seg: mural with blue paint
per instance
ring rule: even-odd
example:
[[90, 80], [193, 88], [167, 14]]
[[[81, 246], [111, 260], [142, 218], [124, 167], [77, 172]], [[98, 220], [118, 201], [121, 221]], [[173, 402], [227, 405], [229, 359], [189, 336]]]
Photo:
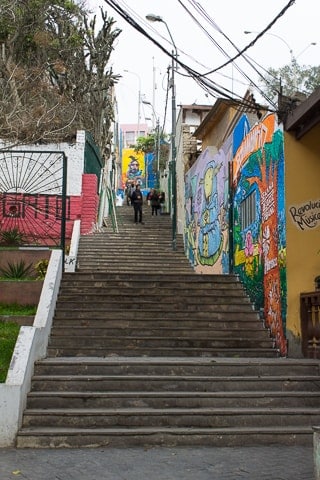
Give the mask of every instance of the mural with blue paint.
[[146, 155], [145, 153], [146, 171], [146, 187], [149, 189], [158, 187], [158, 182], [157, 173], [154, 168], [155, 157], [155, 153], [147, 153]]
[[285, 334], [286, 306], [286, 281], [285, 258], [286, 245], [285, 228], [283, 131], [278, 125], [276, 116], [272, 114], [267, 116], [264, 120], [252, 128], [238, 148], [233, 159], [232, 187], [233, 193], [233, 226], [234, 270], [239, 276], [256, 308], [263, 311], [266, 325], [270, 330], [282, 355], [286, 354], [287, 348]]
[[282, 355], [286, 355], [287, 349], [285, 334], [286, 312], [286, 256], [283, 131], [275, 115], [271, 114], [251, 128], [246, 114], [240, 118], [231, 134], [218, 152], [210, 148], [206, 149], [187, 173], [185, 179], [185, 212], [186, 216], [185, 237], [186, 254], [197, 273], [229, 273], [230, 269], [238, 274], [252, 302], [263, 313], [266, 325], [270, 330]]
[[186, 210], [185, 242], [187, 255], [195, 270], [201, 273], [228, 270], [228, 262], [224, 261], [228, 258], [227, 251], [228, 247], [227, 208], [227, 197], [226, 193], [228, 174], [228, 164], [224, 150], [214, 154], [208, 149], [202, 153], [195, 165], [186, 174], [185, 202]]

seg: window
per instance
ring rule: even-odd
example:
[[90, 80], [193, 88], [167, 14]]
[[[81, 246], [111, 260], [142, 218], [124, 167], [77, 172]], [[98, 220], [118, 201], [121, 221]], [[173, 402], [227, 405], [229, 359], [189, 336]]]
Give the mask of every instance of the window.
[[241, 230], [244, 230], [256, 220], [256, 190], [253, 190], [242, 202], [240, 205], [240, 220]]
[[133, 131], [126, 131], [124, 135], [125, 137], [124, 141], [125, 147], [127, 147], [135, 143], [135, 132]]

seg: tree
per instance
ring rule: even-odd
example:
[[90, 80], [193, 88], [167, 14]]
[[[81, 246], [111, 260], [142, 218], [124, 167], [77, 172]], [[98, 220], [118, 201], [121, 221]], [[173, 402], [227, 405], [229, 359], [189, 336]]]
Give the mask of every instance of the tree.
[[282, 94], [288, 97], [294, 97], [297, 92], [300, 92], [308, 96], [318, 87], [320, 86], [320, 67], [303, 66], [299, 65], [296, 59], [293, 59], [291, 64], [285, 66], [278, 69], [269, 68], [266, 78], [262, 80], [265, 85], [264, 91], [269, 98], [273, 98], [280, 90], [280, 84], [282, 87]]
[[105, 12], [101, 9], [102, 27], [96, 32], [96, 16], [90, 20], [89, 13], [81, 3], [71, 0], [2, 0], [0, 7], [0, 138], [13, 143], [28, 143], [73, 140], [77, 129], [89, 130], [102, 151], [109, 142], [109, 130], [113, 115], [112, 88], [118, 77], [108, 65], [115, 40], [121, 31], [114, 28], [114, 20], [107, 17]]
[[[155, 132], [149, 133], [146, 137], [137, 137], [136, 144], [132, 146], [136, 152], [142, 152], [146, 154], [149, 153], [154, 153], [156, 158], [156, 154], [158, 146], [160, 144], [159, 159], [159, 164], [160, 170], [164, 170], [169, 154], [169, 145], [167, 141], [167, 135], [163, 133], [160, 133], [160, 139], [159, 139], [157, 130], [153, 131]], [[156, 170], [156, 168], [153, 169]]]

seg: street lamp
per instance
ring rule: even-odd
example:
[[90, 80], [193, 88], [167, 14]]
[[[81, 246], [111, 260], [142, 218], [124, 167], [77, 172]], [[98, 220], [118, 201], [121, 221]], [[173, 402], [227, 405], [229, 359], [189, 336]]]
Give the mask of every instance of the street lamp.
[[138, 79], [138, 86], [139, 84], [138, 91], [138, 117], [137, 128], [136, 141], [140, 134], [140, 129], [141, 111], [141, 80], [140, 76], [136, 73], [128, 70], [124, 70], [124, 72], [129, 73], [136, 76]]
[[310, 46], [314, 46], [318, 44], [316, 42], [312, 42], [310, 43], [301, 51], [300, 52], [295, 58], [297, 59], [300, 55], [304, 53]]
[[[264, 34], [267, 35], [275, 37], [284, 43], [289, 50], [291, 58], [291, 62], [294, 63], [295, 60], [311, 46], [317, 45], [316, 44], [316, 42], [312, 42], [307, 45], [297, 56], [295, 56], [291, 47], [285, 39], [280, 36], [276, 34], [267, 32], [267, 33]], [[257, 34], [261, 32], [253, 31], [244, 31], [244, 34]]]
[[174, 48], [172, 52], [171, 77], [170, 85], [172, 94], [172, 115], [171, 138], [171, 171], [172, 207], [172, 246], [173, 250], [176, 250], [177, 213], [177, 190], [176, 167], [176, 98], [175, 87], [174, 74], [176, 66], [177, 56], [177, 48], [176, 46], [169, 28], [165, 20], [162, 19], [162, 17], [152, 14], [147, 14], [146, 19], [152, 22], [159, 22], [164, 23]]

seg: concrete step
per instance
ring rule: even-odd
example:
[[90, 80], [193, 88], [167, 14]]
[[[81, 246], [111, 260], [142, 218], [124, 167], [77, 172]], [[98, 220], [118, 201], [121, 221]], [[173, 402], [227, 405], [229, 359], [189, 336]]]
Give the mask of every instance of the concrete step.
[[126, 322], [144, 320], [151, 321], [168, 322], [172, 321], [187, 322], [191, 321], [196, 322], [207, 321], [238, 322], [239, 326], [246, 325], [246, 322], [261, 322], [258, 313], [248, 308], [245, 311], [241, 306], [233, 307], [229, 309], [218, 308], [209, 312], [200, 310], [191, 313], [187, 311], [181, 311], [173, 309], [167, 309], [166, 314], [164, 319], [163, 312], [155, 308], [150, 308], [142, 310], [137, 309], [130, 312], [135, 314], [130, 316], [126, 309], [105, 308], [97, 309], [93, 312], [89, 309], [61, 309], [58, 305], [55, 315], [55, 322], [59, 321], [61, 325], [62, 319], [66, 319], [68, 322], [75, 318], [79, 321], [106, 320], [126, 320]]
[[[132, 350], [139, 349], [158, 350], [159, 348], [164, 349], [182, 350], [187, 348], [208, 350], [209, 349], [240, 349], [251, 348], [272, 349], [274, 345], [274, 340], [266, 335], [262, 338], [252, 337], [229, 337], [225, 335], [224, 337], [215, 337], [214, 333], [203, 337], [165, 335], [163, 332], [161, 336], [148, 335], [143, 333], [135, 336], [131, 334], [127, 336], [123, 335], [118, 336], [104, 335], [94, 335], [90, 336], [90, 343], [93, 343], [97, 349], [104, 348], [115, 352], [124, 351], [125, 348]], [[49, 349], [55, 348], [57, 349], [64, 348], [77, 349], [80, 351], [88, 346], [88, 336], [81, 335], [75, 337], [76, 331], [71, 335], [52, 335], [49, 342]]]
[[203, 347], [198, 348], [189, 346], [172, 348], [160, 347], [134, 347], [125, 349], [121, 348], [116, 349], [114, 346], [104, 347], [106, 346], [98, 347], [93, 346], [71, 347], [73, 346], [54, 348], [56, 347], [48, 345], [47, 354], [52, 357], [63, 356], [75, 357], [84, 356], [97, 356], [102, 357], [127, 355], [132, 357], [143, 356], [176, 357], [176, 356], [185, 357], [202, 357], [247, 358], [273, 358], [279, 356], [279, 351], [273, 347], [263, 348], [256, 347], [248, 349], [248, 346], [236, 348], [210, 347], [205, 348]]
[[109, 409], [105, 408], [59, 409], [48, 408], [44, 411], [43, 409], [26, 409], [23, 418], [23, 428], [43, 426], [50, 427], [74, 428], [75, 424], [79, 428], [142, 427], [152, 427], [207, 428], [209, 424], [211, 428], [231, 428], [237, 425], [249, 427], [268, 427], [276, 425], [290, 427], [308, 425], [311, 429], [314, 421], [318, 425], [320, 421], [320, 408], [282, 408], [278, 407], [268, 408], [229, 408], [224, 407], [216, 408], [203, 407], [199, 408], [149, 408], [145, 406], [141, 408], [137, 407]]
[[[180, 316], [193, 315], [193, 318], [197, 317], [202, 318], [210, 318], [211, 312], [216, 314], [237, 312], [239, 314], [249, 313], [253, 312], [258, 315], [253, 309], [252, 304], [239, 302], [231, 304], [226, 303], [207, 304], [204, 311], [203, 305], [195, 304], [184, 304], [183, 302], [167, 305], [162, 303], [158, 305], [141, 300], [134, 303], [129, 301], [123, 302], [122, 304], [109, 302], [97, 303], [94, 308], [94, 312], [96, 316], [101, 312], [103, 314], [110, 312], [115, 315], [118, 314], [128, 317], [129, 311], [139, 316], [141, 311], [141, 318], [147, 316], [157, 318], [163, 316], [164, 311], [168, 314], [167, 318], [174, 317], [176, 312]], [[62, 302], [57, 305], [56, 316], [68, 316], [70, 312], [74, 312], [79, 309], [79, 317], [92, 314], [92, 305], [88, 302]]]
[[[221, 332], [227, 331], [231, 333], [235, 331], [242, 335], [245, 331], [266, 331], [261, 322], [257, 322], [257, 316], [253, 314], [248, 315], [246, 320], [242, 314], [241, 319], [237, 313], [232, 314], [228, 313], [222, 316], [219, 312], [218, 318], [213, 318], [213, 315], [206, 319], [195, 319], [185, 316], [178, 318], [167, 319], [159, 318], [156, 319], [156, 324], [159, 329], [173, 329], [184, 330], [193, 329], [194, 333], [203, 329], [210, 329], [210, 331]], [[79, 328], [84, 327], [95, 330], [99, 330], [105, 328], [117, 328], [125, 331], [125, 329], [137, 328], [145, 330], [152, 329], [155, 325], [155, 318], [152, 316], [141, 318], [143, 315], [136, 319], [132, 318], [118, 318], [111, 313], [107, 315], [95, 316], [90, 318], [87, 316], [80, 318], [75, 311], [75, 315], [63, 316], [59, 319], [56, 315], [52, 330], [64, 328]]]
[[315, 376], [284, 375], [270, 375], [262, 377], [255, 375], [236, 376], [194, 375], [126, 375], [52, 375], [48, 376], [34, 375], [32, 379], [32, 391], [81, 392], [106, 392], [110, 391], [135, 392], [139, 391], [152, 392], [162, 391], [179, 392], [193, 391], [214, 392], [270, 391], [272, 392], [299, 391], [320, 392], [317, 383], [319, 377]]
[[148, 266], [148, 265], [140, 263], [138, 266], [137, 262], [127, 263], [119, 267], [118, 262], [106, 264], [106, 262], [87, 263], [80, 260], [77, 263], [77, 268], [81, 268], [82, 271], [92, 271], [92, 270], [104, 272], [107, 270], [108, 272], [119, 273], [119, 272], [128, 273], [133, 270], [142, 274], [146, 274], [150, 271], [158, 271], [159, 274], [167, 275], [169, 273], [173, 271], [178, 274], [184, 274], [189, 272], [191, 267], [184, 265], [171, 265], [173, 264], [164, 265], [160, 263], [154, 262]]
[[82, 294], [62, 292], [59, 296], [59, 302], [64, 303], [79, 303], [77, 304], [94, 303], [96, 304], [101, 303], [124, 303], [128, 302], [133, 303], [155, 304], [159, 305], [160, 303], [173, 304], [183, 302], [185, 305], [200, 304], [204, 305], [229, 303], [251, 304], [249, 298], [245, 296], [239, 290], [235, 295], [232, 291], [228, 296], [227, 292], [220, 293], [221, 291], [211, 295], [201, 295], [201, 297], [194, 292], [191, 294], [167, 290], [163, 291], [158, 288], [155, 289], [143, 288], [137, 291], [134, 287], [130, 290], [113, 292], [108, 289], [105, 293], [103, 289], [87, 292], [86, 289], [82, 289]]
[[298, 426], [246, 427], [236, 426], [227, 429], [223, 428], [175, 427], [155, 427], [87, 428], [79, 428], [75, 426], [73, 428], [53, 427], [26, 428], [20, 431], [17, 437], [17, 448], [59, 448], [71, 447], [75, 448], [92, 447], [126, 447], [143, 446], [148, 447], [153, 446], [191, 446], [204, 445], [222, 447], [269, 445], [279, 444], [284, 445], [293, 445], [312, 446], [312, 426]]
[[80, 374], [139, 375], [143, 374], [148, 375], [195, 375], [206, 376], [210, 375], [219, 376], [256, 376], [260, 377], [280, 375], [284, 376], [319, 376], [320, 363], [316, 360], [308, 359], [290, 359], [286, 358], [270, 359], [263, 358], [253, 359], [240, 358], [234, 359], [229, 359], [213, 358], [215, 359], [179, 357], [169, 359], [156, 357], [140, 358], [123, 357], [105, 358], [90, 357], [74, 358], [52, 358], [48, 357], [35, 363], [35, 375]]
[[28, 398], [28, 408], [33, 409], [46, 409], [51, 408], [56, 409], [103, 408], [133, 408], [137, 407], [144, 408], [161, 408], [162, 404], [166, 408], [242, 408], [252, 408], [252, 404], [257, 408], [277, 408], [306, 409], [311, 407], [318, 409], [320, 404], [320, 393], [307, 391], [295, 392], [246, 391], [232, 392], [201, 392], [187, 391], [183, 392], [165, 391], [146, 392], [142, 389], [134, 392], [120, 392], [116, 391], [102, 392], [31, 392]]
[[51, 334], [51, 340], [55, 337], [70, 337], [75, 336], [80, 339], [90, 337], [94, 341], [94, 337], [125, 338], [182, 338], [209, 339], [211, 338], [224, 340], [225, 338], [229, 339], [231, 337], [244, 339], [242, 337], [258, 340], [262, 338], [269, 339], [270, 337], [269, 332], [262, 328], [242, 329], [229, 329], [227, 338], [225, 328], [218, 330], [215, 328], [213, 333], [212, 327], [206, 329], [195, 328], [196, 324], [187, 328], [183, 326], [179, 328], [165, 327], [146, 326], [140, 327], [129, 326], [124, 328], [116, 327], [111, 327], [104, 325], [98, 327], [94, 326], [72, 326], [68, 327], [63, 325], [59, 327], [55, 325], [52, 329]]
[[141, 275], [134, 272], [126, 273], [120, 273], [116, 274], [107, 272], [95, 272], [94, 270], [91, 272], [87, 272], [63, 273], [62, 284], [71, 282], [71, 283], [80, 281], [83, 282], [89, 281], [90, 282], [109, 282], [113, 283], [120, 282], [132, 282], [142, 284], [148, 284], [148, 282], [161, 285], [162, 286], [178, 286], [180, 285], [188, 287], [199, 285], [205, 288], [208, 287], [215, 289], [225, 284], [232, 287], [236, 285], [240, 288], [243, 288], [239, 280], [237, 275], [198, 275], [193, 272], [182, 275], [178, 275], [172, 272], [165, 277], [157, 272], [148, 273], [147, 277]]

